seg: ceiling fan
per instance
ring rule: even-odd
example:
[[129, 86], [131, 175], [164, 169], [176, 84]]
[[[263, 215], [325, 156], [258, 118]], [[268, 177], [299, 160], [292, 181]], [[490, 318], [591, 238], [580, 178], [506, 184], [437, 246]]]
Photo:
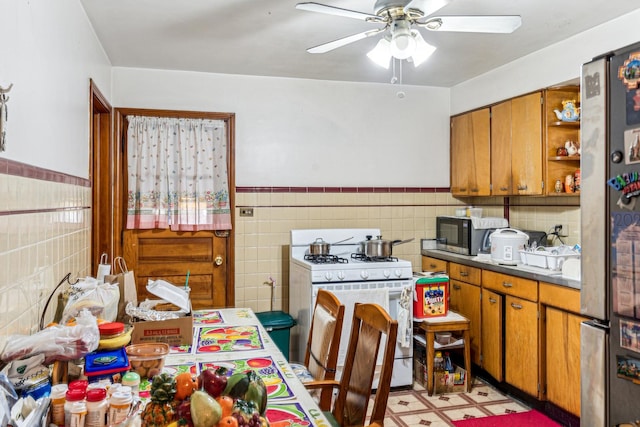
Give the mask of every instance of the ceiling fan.
[[425, 41], [420, 33], [414, 26], [433, 31], [495, 33], [511, 33], [521, 25], [521, 17], [517, 15], [492, 15], [474, 16], [470, 15], [452, 16], [431, 16], [452, 0], [376, 0], [373, 14], [346, 9], [314, 2], [303, 2], [296, 5], [297, 9], [362, 20], [385, 26], [338, 39], [307, 49], [308, 53], [325, 53], [348, 44], [385, 32], [387, 32], [367, 55], [371, 60], [388, 69], [391, 58], [411, 60], [416, 68], [437, 49]]

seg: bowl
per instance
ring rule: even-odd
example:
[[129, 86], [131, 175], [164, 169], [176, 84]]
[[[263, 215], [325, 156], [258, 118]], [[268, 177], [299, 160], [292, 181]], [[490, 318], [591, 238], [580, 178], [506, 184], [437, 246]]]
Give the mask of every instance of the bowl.
[[164, 366], [166, 356], [169, 352], [169, 345], [165, 343], [146, 343], [144, 344], [133, 344], [126, 347], [126, 351], [130, 364], [130, 370], [139, 374], [141, 378], [149, 378], [161, 372]]
[[450, 344], [452, 334], [450, 333], [452, 332], [436, 332], [435, 334], [435, 338], [436, 342], [442, 345], [446, 345]]

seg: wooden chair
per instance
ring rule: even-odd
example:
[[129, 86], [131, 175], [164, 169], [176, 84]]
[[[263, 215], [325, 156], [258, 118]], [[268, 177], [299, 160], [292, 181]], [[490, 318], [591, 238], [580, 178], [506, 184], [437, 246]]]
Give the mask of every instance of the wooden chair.
[[[306, 385], [319, 380], [333, 380], [335, 376], [343, 323], [345, 307], [335, 295], [329, 291], [322, 289], [318, 291], [308, 337], [304, 365], [296, 364], [291, 364], [294, 371], [300, 380]], [[320, 407], [330, 407], [332, 398], [331, 389], [316, 390]]]
[[[354, 308], [353, 321], [344, 369], [341, 375], [340, 381], [317, 381], [308, 385], [308, 388], [338, 388], [338, 393], [331, 411], [327, 416], [329, 420], [342, 427], [351, 426], [363, 426], [365, 422], [369, 400], [372, 392], [372, 385], [376, 369], [376, 364], [382, 336], [386, 336], [386, 343], [383, 349], [384, 356], [373, 407], [368, 426], [383, 426], [392, 375], [398, 325], [380, 305], [371, 303], [361, 304], [357, 303]], [[322, 411], [327, 411], [327, 407], [321, 407]]]

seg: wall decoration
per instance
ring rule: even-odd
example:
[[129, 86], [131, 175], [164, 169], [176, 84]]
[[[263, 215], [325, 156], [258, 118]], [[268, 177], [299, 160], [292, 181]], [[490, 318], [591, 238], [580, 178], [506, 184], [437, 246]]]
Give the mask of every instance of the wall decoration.
[[8, 115], [8, 110], [6, 105], [10, 98], [6, 95], [12, 88], [13, 84], [11, 84], [6, 88], [0, 87], [0, 152], [6, 151], [6, 138]]

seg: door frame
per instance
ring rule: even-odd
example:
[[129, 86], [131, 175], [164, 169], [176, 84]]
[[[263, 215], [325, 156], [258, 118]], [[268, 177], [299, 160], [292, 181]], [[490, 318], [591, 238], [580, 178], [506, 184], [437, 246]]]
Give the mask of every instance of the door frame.
[[122, 108], [116, 108], [113, 113], [114, 125], [114, 155], [113, 167], [111, 171], [113, 194], [113, 208], [111, 212], [111, 216], [113, 223], [113, 257], [123, 256], [123, 236], [126, 222], [127, 204], [127, 195], [125, 189], [127, 182], [127, 173], [125, 169], [126, 159], [126, 147], [127, 115], [159, 117], [208, 119], [215, 120], [224, 120], [227, 124], [227, 164], [229, 188], [229, 199], [232, 227], [226, 239], [227, 277], [226, 290], [226, 307], [235, 307], [235, 198], [236, 194], [235, 187], [235, 113], [211, 112]]
[[91, 186], [91, 204], [92, 210], [91, 225], [90, 264], [91, 272], [96, 272], [101, 254], [106, 252], [110, 263], [114, 256], [113, 199], [112, 183], [113, 173], [114, 145], [112, 141], [112, 117], [113, 109], [92, 79], [89, 83], [89, 110], [91, 114], [89, 124], [90, 145], [89, 150], [89, 178]]

